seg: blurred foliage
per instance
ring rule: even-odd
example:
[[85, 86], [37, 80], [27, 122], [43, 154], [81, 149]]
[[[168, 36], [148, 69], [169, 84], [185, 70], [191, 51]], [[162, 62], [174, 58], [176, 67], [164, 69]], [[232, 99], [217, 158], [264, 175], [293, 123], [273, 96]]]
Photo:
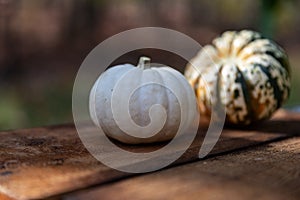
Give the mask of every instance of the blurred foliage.
[[[295, 17], [298, 13], [297, 9], [293, 6], [297, 6], [297, 0], [262, 0], [261, 3], [261, 17], [259, 29], [265, 36], [269, 38], [273, 38], [274, 34], [275, 33], [276, 33], [278, 28], [280, 27], [284, 28], [286, 25], [286, 27], [293, 26], [295, 21]], [[285, 24], [280, 24], [283, 23]]]
[[262, 4], [261, 8], [262, 10], [261, 14], [262, 13], [260, 29], [265, 36], [271, 38], [273, 37], [274, 28], [276, 19], [276, 13], [278, 8], [279, 10], [279, 4], [280, 0], [262, 0]]
[[291, 79], [292, 79], [291, 84], [292, 84], [291, 93], [288, 102], [286, 103], [286, 107], [290, 107], [290, 108], [298, 106], [300, 106], [300, 67], [300, 61], [299, 52], [297, 51], [298, 52], [293, 52], [296, 54], [291, 54], [289, 55], [290, 59], [290, 63], [292, 68]]
[[68, 122], [72, 121], [71, 101], [72, 91], [72, 85], [77, 71], [85, 56], [100, 42], [110, 36], [127, 29], [145, 26], [157, 26], [175, 29], [191, 36], [202, 44], [206, 44], [223, 31], [231, 29], [252, 29], [262, 32], [265, 36], [273, 38], [286, 49], [291, 61], [292, 69], [292, 91], [287, 106], [300, 105], [300, 62], [299, 58], [300, 48], [300, 17], [299, 13], [300, 1], [296, 0], [264, 0], [260, 1], [246, 0], [242, 1], [238, 0], [189, 0], [185, 1], [179, 0], [126, 0], [122, 1], [114, 0], [88, 0], [84, 1], [62, 0], [0, 0], [0, 130], [45, 125]]
[[[37, 96], [30, 96], [22, 95], [23, 92], [12, 88], [8, 92], [4, 91], [0, 92], [2, 98], [0, 100], [0, 108], [1, 112], [0, 117], [0, 129], [11, 129], [17, 127], [28, 127], [54, 124], [61, 123], [66, 123], [71, 121], [71, 105], [72, 107], [71, 93], [72, 87], [67, 87], [63, 88], [58, 85], [52, 87], [43, 91]], [[5, 95], [2, 94], [5, 92]]]
[[0, 108], [1, 112], [0, 117], [0, 127], [6, 127], [10, 128], [24, 126], [28, 123], [27, 119], [28, 119], [23, 108], [21, 100], [17, 95], [17, 94], [12, 91], [7, 92], [5, 95], [3, 95], [4, 91], [0, 91], [1, 96], [0, 101]]

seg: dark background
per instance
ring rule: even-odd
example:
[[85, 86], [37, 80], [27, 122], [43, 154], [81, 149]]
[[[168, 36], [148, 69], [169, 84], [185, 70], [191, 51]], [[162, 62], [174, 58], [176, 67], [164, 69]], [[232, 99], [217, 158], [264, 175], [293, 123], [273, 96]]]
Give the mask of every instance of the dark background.
[[[0, 130], [72, 122], [71, 98], [74, 79], [81, 63], [87, 54], [100, 42], [113, 35], [128, 29], [147, 26], [156, 26], [174, 29], [190, 36], [203, 45], [208, 43], [222, 32], [228, 30], [252, 29], [261, 32], [266, 36], [272, 38], [287, 50], [292, 68], [292, 94], [286, 106], [291, 107], [300, 104], [300, 94], [298, 94], [300, 87], [300, 16], [299, 12], [300, 1], [294, 0], [266, 0], [262, 1], [248, 0], [163, 0], [109, 0], [105, 1], [101, 0], [0, 0], [0, 126]], [[169, 56], [167, 52], [163, 52], [152, 50], [129, 52], [113, 63], [115, 64], [125, 62], [135, 64], [141, 54], [148, 53], [154, 55], [154, 62], [169, 62], [183, 72], [184, 62], [173, 55]]]

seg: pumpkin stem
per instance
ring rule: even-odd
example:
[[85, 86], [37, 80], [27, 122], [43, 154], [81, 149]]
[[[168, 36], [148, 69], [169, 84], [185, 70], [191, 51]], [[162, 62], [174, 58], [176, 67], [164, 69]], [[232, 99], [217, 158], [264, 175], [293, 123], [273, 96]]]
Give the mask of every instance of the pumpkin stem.
[[150, 61], [151, 59], [149, 57], [143, 56], [141, 58], [140, 56], [139, 62], [137, 67], [143, 69], [149, 69], [150, 67]]

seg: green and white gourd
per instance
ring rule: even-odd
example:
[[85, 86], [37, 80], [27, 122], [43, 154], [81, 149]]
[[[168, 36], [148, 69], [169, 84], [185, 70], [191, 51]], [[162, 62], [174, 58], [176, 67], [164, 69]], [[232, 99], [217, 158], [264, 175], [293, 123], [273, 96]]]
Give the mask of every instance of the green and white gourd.
[[221, 36], [213, 40], [212, 45], [207, 45], [191, 60], [186, 69], [185, 75], [196, 92], [201, 113], [210, 116], [212, 105], [219, 101], [226, 107], [226, 122], [233, 124], [249, 124], [253, 122], [270, 118], [275, 111], [287, 100], [290, 92], [290, 72], [288, 59], [286, 54], [283, 49], [274, 42], [261, 36], [258, 32], [244, 30], [239, 32], [233, 31], [224, 32]]

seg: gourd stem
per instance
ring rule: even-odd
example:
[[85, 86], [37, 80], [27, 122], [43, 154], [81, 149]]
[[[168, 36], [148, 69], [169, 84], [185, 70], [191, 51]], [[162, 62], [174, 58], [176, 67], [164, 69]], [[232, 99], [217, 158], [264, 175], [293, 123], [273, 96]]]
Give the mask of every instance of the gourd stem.
[[150, 67], [150, 63], [151, 59], [149, 57], [143, 56], [141, 58], [140, 56], [139, 62], [137, 67], [143, 69], [149, 69]]

